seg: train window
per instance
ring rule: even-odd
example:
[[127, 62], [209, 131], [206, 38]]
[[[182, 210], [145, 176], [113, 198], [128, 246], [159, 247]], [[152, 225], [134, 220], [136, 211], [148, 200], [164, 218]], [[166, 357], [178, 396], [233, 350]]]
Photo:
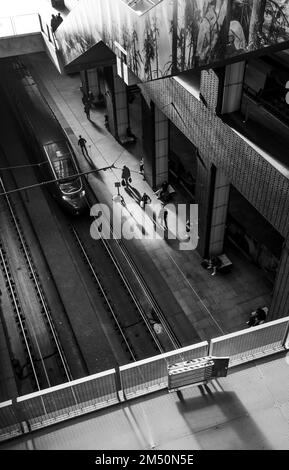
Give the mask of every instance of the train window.
[[72, 163], [71, 159], [66, 157], [64, 157], [54, 161], [52, 163], [56, 173], [58, 179], [65, 179], [75, 175], [76, 172]]
[[46, 145], [45, 149], [53, 167], [57, 178], [60, 179], [66, 179], [76, 174], [77, 170], [74, 163], [68, 147], [66, 141], [59, 141], [61, 142], [56, 142]]

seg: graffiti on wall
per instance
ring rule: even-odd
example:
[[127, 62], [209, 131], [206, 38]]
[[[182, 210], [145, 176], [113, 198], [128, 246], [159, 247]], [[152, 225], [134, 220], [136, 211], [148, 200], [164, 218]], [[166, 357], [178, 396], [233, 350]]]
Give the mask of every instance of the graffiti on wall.
[[84, 0], [70, 14], [57, 32], [57, 36], [65, 63], [69, 63], [101, 40], [117, 54], [116, 42], [127, 51], [127, 65], [142, 81], [148, 81], [179, 73], [196, 67], [213, 65], [240, 55], [248, 53], [289, 40], [289, 0], [164, 0], [140, 17], [120, 0]]

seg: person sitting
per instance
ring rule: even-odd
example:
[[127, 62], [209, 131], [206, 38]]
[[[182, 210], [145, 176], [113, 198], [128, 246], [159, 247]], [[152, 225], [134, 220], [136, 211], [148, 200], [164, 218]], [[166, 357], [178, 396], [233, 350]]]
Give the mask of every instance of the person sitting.
[[94, 104], [94, 98], [95, 100], [94, 95], [90, 90], [88, 93], [87, 99], [91, 106]]
[[150, 204], [151, 203], [151, 199], [145, 192], [141, 198], [140, 202], [140, 206], [144, 209], [146, 205], [146, 204]]
[[218, 257], [217, 256], [213, 256], [209, 261], [208, 264], [207, 269], [212, 269], [212, 271], [211, 275], [214, 276], [216, 275], [219, 268], [221, 267], [222, 263]]
[[134, 141], [136, 140], [136, 136], [132, 133], [130, 126], [128, 126], [126, 132], [126, 134], [128, 138], [133, 140]]
[[255, 326], [257, 326], [264, 323], [266, 319], [267, 314], [263, 308], [258, 308], [255, 310], [257, 311], [251, 312], [249, 320], [245, 323], [250, 327]]
[[164, 181], [161, 186], [155, 193], [158, 199], [163, 199], [167, 200], [169, 197], [169, 193], [168, 189], [169, 187], [169, 183], [166, 181]]

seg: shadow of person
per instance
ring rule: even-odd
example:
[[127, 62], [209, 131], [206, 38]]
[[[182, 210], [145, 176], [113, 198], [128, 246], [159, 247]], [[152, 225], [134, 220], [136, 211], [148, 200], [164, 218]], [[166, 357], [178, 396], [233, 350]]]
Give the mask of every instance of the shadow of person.
[[140, 205], [141, 195], [137, 189], [129, 185], [124, 188], [128, 195], [132, 198]]
[[164, 227], [164, 239], [169, 246], [174, 250], [179, 250], [179, 243], [180, 243], [175, 233], [168, 228], [169, 227]]
[[86, 177], [90, 176], [94, 177], [99, 180], [103, 181], [103, 178], [102, 171], [99, 171], [98, 167], [96, 167], [91, 159], [86, 158], [86, 159], [90, 166], [92, 170], [96, 170], [86, 175]]
[[91, 118], [89, 119], [94, 128], [99, 132], [103, 134], [105, 134], [105, 133], [104, 129], [100, 126], [94, 121]]

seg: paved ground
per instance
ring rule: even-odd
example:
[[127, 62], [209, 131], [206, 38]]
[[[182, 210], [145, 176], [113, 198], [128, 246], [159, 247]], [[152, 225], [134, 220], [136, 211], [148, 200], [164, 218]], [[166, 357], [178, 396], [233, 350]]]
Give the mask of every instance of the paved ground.
[[157, 450], [202, 450], [215, 449], [230, 450], [234, 449], [247, 450], [289, 449], [289, 398], [288, 394], [289, 382], [289, 353], [275, 356], [232, 369], [229, 376], [210, 383], [206, 388], [193, 387], [184, 390], [181, 397], [174, 393], [169, 394], [165, 392], [157, 393], [74, 420], [11, 442], [0, 445], [0, 449], [17, 449], [106, 450], [110, 449], [121, 450], [131, 449], [138, 450], [155, 448]]
[[[165, 240], [130, 240], [129, 245], [130, 252], [141, 258], [142, 266], [146, 273], [147, 279], [161, 277], [167, 288], [167, 292], [172, 292], [178, 305], [176, 311], [166, 312], [170, 315], [184, 313], [201, 340], [243, 328], [249, 313], [258, 306], [270, 305], [270, 290], [261, 270], [250, 264], [237, 253], [232, 251], [228, 253], [234, 264], [233, 272], [225, 276], [211, 276], [200, 265], [201, 259], [196, 251], [179, 251], [178, 241], [173, 243]], [[127, 164], [132, 172], [133, 180], [132, 185], [139, 193], [148, 192], [154, 203], [158, 203], [151, 189], [139, 173], [139, 147], [135, 151], [136, 155], [123, 147], [114, 139], [104, 127], [104, 109], [93, 110], [90, 122], [86, 119], [81, 100], [79, 75], [61, 77], [44, 53], [29, 56], [29, 61], [37, 78], [41, 80], [42, 85], [50, 101], [54, 106], [73, 142], [77, 144], [77, 137], [80, 133], [87, 140], [91, 159], [94, 167], [101, 168], [115, 162], [118, 169], [99, 173], [97, 177], [91, 176], [89, 180], [100, 201], [112, 205], [112, 196], [115, 192], [114, 182], [119, 181], [123, 164]], [[135, 220], [136, 230], [141, 209], [134, 199], [122, 191], [126, 203], [130, 205], [130, 221], [133, 225]], [[91, 170], [90, 164], [79, 154], [79, 161], [82, 169]], [[159, 293], [165, 297], [166, 292]]]

